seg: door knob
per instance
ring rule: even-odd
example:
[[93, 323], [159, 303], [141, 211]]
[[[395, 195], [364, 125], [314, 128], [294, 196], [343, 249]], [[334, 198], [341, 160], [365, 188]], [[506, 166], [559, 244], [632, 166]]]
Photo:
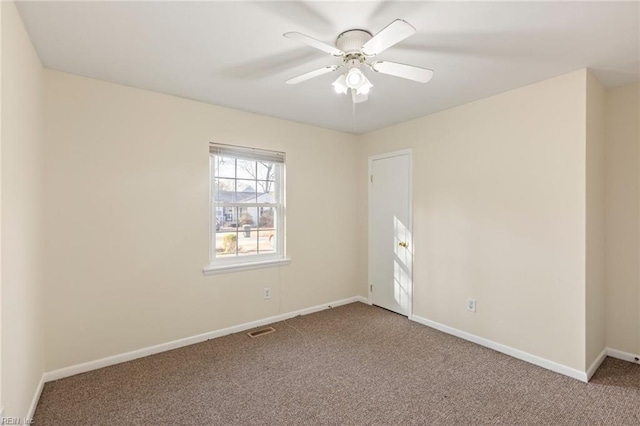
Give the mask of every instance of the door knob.
[[402, 247], [407, 248], [407, 243], [405, 242], [399, 242], [399, 246]]

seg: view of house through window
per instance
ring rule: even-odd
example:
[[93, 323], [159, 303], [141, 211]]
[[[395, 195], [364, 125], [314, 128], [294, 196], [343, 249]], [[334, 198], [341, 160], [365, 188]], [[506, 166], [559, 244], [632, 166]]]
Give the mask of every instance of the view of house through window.
[[283, 257], [283, 199], [284, 153], [251, 149], [224, 145], [212, 144], [210, 149], [212, 202], [212, 222], [211, 263], [240, 263], [254, 260], [258, 261]]

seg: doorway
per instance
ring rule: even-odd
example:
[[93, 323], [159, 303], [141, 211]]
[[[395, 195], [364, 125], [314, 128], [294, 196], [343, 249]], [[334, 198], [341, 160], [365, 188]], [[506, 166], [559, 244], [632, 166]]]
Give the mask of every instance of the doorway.
[[369, 157], [369, 237], [368, 252], [369, 302], [373, 304], [411, 318], [412, 310], [412, 273], [413, 251], [411, 203], [411, 149]]

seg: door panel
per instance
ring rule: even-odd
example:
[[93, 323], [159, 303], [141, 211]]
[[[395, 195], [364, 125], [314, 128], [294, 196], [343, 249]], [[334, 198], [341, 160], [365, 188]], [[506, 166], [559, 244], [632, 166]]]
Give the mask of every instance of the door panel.
[[370, 205], [369, 265], [372, 303], [403, 315], [409, 315], [412, 295], [412, 241], [410, 229], [410, 155], [408, 153], [389, 157], [372, 159], [371, 164]]

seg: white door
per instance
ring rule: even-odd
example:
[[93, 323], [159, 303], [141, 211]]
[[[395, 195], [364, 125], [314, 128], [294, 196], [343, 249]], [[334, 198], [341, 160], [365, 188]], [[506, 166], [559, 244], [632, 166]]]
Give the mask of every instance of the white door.
[[374, 157], [370, 157], [369, 222], [369, 268], [370, 300], [373, 304], [407, 316], [411, 315], [412, 285], [412, 264], [411, 211], [410, 207], [411, 187], [411, 151], [403, 151]]

